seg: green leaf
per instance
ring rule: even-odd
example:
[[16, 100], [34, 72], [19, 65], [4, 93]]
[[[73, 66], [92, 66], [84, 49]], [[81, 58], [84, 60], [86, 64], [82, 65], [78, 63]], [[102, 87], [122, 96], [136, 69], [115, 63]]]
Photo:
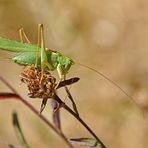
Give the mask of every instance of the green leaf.
[[27, 143], [25, 139], [24, 135], [22, 131], [18, 120], [17, 113], [15, 112], [14, 111], [12, 115], [13, 119], [13, 124], [15, 131], [17, 137], [19, 141], [24, 148], [30, 148], [30, 147]]
[[70, 139], [70, 143], [74, 145], [78, 145], [91, 147], [102, 148], [101, 144], [95, 139], [91, 138], [73, 138], [75, 139]]

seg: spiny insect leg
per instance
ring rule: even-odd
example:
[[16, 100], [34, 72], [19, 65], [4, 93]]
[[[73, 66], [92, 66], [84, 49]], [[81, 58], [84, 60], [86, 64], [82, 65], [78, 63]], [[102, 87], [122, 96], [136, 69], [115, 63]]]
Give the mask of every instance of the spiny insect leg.
[[27, 43], [31, 43], [30, 42], [23, 28], [20, 28], [19, 30], [19, 34], [21, 42], [23, 43], [24, 41], [23, 40], [23, 36], [27, 42]]

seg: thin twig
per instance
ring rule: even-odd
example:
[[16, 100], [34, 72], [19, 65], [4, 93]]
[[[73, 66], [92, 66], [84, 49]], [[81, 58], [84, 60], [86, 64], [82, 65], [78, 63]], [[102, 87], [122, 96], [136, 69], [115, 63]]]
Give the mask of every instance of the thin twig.
[[65, 88], [64, 86], [66, 93], [67, 91], [68, 98], [71, 100], [72, 104], [74, 110], [78, 117], [79, 115], [79, 113], [75, 102], [68, 88], [67, 87], [66, 85]]
[[58, 101], [60, 105], [61, 103], [61, 107], [62, 107], [66, 110], [78, 120], [90, 133], [97, 141], [101, 144], [102, 148], [107, 148], [104, 144], [97, 136], [92, 130], [81, 118], [81, 117], [70, 108], [55, 94], [55, 98], [57, 101], [57, 103]]

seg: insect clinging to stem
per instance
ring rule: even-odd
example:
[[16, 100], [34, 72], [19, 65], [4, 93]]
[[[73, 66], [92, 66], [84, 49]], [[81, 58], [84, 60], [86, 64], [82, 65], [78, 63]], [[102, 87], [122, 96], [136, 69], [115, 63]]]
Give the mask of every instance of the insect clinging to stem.
[[[72, 64], [74, 64], [74, 61], [70, 58], [63, 55], [59, 52], [51, 50], [52, 49], [45, 48], [44, 37], [43, 30], [43, 26], [44, 25], [40, 24], [38, 26], [38, 41], [37, 46], [32, 44], [30, 44], [30, 42], [27, 37], [23, 29], [23, 28], [19, 30], [20, 34], [21, 42], [19, 42], [0, 37], [0, 49], [12, 52], [15, 52], [16, 54], [12, 59], [15, 63], [26, 66], [35, 64], [35, 67], [40, 67], [43, 74], [44, 69], [46, 69], [46, 68], [50, 71], [58, 70], [57, 71], [61, 82], [61, 80], [65, 77], [69, 70]], [[23, 40], [23, 35], [24, 37], [28, 43], [24, 43]]]
[[[15, 63], [26, 66], [34, 64], [36, 68], [38, 67], [42, 68], [41, 69], [43, 75], [45, 69], [47, 69], [50, 71], [51, 71], [57, 70], [59, 77], [59, 82], [57, 85], [63, 80], [64, 80], [71, 67], [75, 62], [70, 58], [64, 55], [57, 51], [52, 50], [48, 48], [45, 48], [44, 35], [43, 28], [43, 24], [39, 24], [38, 27], [38, 38], [37, 45], [35, 45], [31, 44], [24, 31], [22, 27], [20, 30], [19, 30], [21, 42], [16, 41], [5, 38], [0, 37], [0, 49], [16, 53], [16, 54], [12, 59]], [[83, 64], [78, 64], [89, 69], [95, 72], [99, 75], [100, 75], [110, 82], [123, 92], [126, 96], [130, 98], [135, 102], [133, 98], [123, 89], [117, 84], [109, 78], [103, 74], [96, 70], [90, 67]], [[23, 36], [27, 42], [28, 43], [24, 43], [23, 40]]]

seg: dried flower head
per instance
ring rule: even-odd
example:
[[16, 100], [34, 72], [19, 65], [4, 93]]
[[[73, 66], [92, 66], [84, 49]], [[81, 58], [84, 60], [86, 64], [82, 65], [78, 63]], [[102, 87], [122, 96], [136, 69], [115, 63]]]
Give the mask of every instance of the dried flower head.
[[20, 75], [21, 81], [27, 84], [27, 88], [28, 86], [29, 94], [28, 92], [29, 97], [34, 98], [41, 98], [46, 99], [51, 98], [54, 94], [54, 89], [56, 85], [56, 79], [52, 76], [51, 75], [49, 71], [45, 70], [42, 76], [41, 71], [41, 69], [37, 68], [36, 68], [33, 66], [26, 66], [23, 70], [23, 71]]

